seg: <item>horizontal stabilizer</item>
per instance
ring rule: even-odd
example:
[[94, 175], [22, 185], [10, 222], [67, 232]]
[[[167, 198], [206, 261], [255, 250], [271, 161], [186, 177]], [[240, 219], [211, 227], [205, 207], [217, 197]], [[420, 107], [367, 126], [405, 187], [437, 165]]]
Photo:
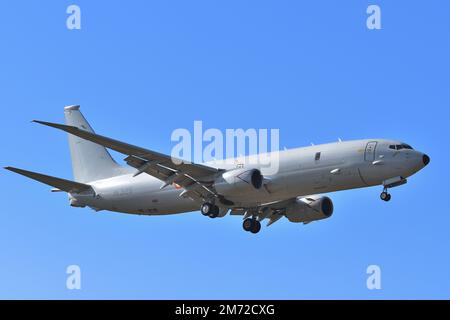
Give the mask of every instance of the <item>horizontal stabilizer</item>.
[[40, 182], [46, 184], [63, 191], [70, 193], [80, 193], [92, 189], [90, 185], [85, 184], [63, 179], [41, 174], [12, 167], [5, 167], [5, 169], [22, 175]]

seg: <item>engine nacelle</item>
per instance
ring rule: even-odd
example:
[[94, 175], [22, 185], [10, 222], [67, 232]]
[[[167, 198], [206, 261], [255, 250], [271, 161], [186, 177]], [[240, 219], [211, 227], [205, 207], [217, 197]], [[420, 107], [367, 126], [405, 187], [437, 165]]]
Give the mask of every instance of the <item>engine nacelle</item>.
[[333, 211], [333, 205], [332, 201], [329, 197], [323, 196], [310, 196], [312, 197], [299, 198], [292, 204], [286, 208], [286, 217], [292, 222], [309, 222], [328, 218], [332, 215]]
[[70, 198], [69, 201], [70, 206], [75, 207], [81, 208], [85, 208], [86, 206], [85, 204], [81, 202], [77, 199], [74, 198]]
[[217, 193], [226, 197], [241, 196], [246, 193], [256, 192], [256, 191], [260, 190], [263, 184], [263, 177], [259, 169], [249, 169], [241, 168], [239, 169], [235, 169], [224, 172], [216, 181], [214, 184]]

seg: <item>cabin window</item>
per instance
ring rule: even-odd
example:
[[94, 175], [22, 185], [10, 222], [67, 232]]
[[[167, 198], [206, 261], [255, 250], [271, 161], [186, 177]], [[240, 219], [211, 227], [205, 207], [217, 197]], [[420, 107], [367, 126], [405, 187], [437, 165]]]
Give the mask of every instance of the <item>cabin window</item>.
[[317, 152], [315, 155], [315, 161], [319, 161], [321, 156], [321, 152]]

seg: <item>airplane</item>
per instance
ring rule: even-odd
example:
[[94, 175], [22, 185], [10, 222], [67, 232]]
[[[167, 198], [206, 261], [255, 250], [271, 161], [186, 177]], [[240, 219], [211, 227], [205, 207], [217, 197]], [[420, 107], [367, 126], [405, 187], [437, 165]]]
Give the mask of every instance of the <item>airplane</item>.
[[[278, 151], [279, 168], [276, 174], [266, 175], [264, 167], [235, 165], [226, 162], [208, 163], [192, 163], [150, 150], [96, 134], [81, 112], [79, 105], [71, 105], [64, 108], [66, 124], [60, 124], [34, 120], [34, 122], [68, 132], [74, 181], [54, 177], [13, 167], [4, 168], [53, 187], [53, 192], [67, 192], [71, 207], [89, 207], [97, 211], [105, 210], [138, 215], [164, 215], [198, 211], [211, 218], [223, 217], [229, 214], [243, 216], [243, 230], [256, 234], [260, 231], [262, 220], [268, 220], [267, 227], [285, 216], [290, 222], [306, 224], [331, 217], [334, 210], [332, 199], [322, 194], [344, 190], [382, 185], [381, 200], [388, 201], [392, 198], [388, 189], [405, 184], [409, 177], [428, 165], [430, 157], [403, 142], [385, 139], [369, 139], [338, 142]], [[113, 150], [126, 155], [125, 161], [128, 166], [121, 166], [113, 159], [107, 149]]]

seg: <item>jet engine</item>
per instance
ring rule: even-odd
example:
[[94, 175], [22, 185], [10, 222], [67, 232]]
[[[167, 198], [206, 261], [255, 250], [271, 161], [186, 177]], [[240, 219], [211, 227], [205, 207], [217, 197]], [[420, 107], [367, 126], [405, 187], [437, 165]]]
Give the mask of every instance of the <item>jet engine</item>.
[[332, 215], [333, 211], [333, 205], [332, 201], [329, 197], [323, 196], [310, 196], [312, 197], [297, 198], [295, 202], [287, 206], [285, 214], [289, 221], [294, 222], [303, 222], [305, 223], [328, 218]]
[[218, 194], [227, 197], [240, 196], [260, 190], [263, 184], [263, 176], [259, 169], [249, 169], [242, 168], [230, 170], [225, 172], [215, 181], [214, 186]]

